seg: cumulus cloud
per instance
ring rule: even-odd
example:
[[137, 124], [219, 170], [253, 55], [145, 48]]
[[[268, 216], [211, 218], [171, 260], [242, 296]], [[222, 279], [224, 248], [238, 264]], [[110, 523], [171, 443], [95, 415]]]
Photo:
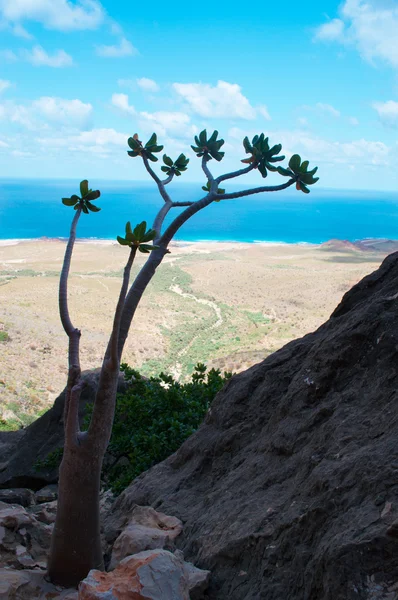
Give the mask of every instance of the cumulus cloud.
[[138, 50], [134, 47], [132, 43], [125, 38], [122, 38], [118, 44], [114, 45], [103, 45], [97, 46], [96, 51], [99, 56], [111, 58], [116, 58], [130, 56], [138, 54]]
[[107, 156], [117, 148], [127, 148], [127, 134], [118, 132], [112, 128], [98, 128], [76, 134], [63, 135], [62, 137], [51, 136], [41, 137], [37, 138], [37, 143], [44, 149], [62, 149], [67, 148], [69, 152], [85, 153], [88, 151], [92, 154], [103, 156]]
[[190, 121], [190, 117], [186, 113], [180, 112], [175, 112], [159, 111], [154, 113], [140, 112], [139, 117], [139, 125], [145, 132], [149, 133], [155, 131], [162, 136], [170, 136], [178, 138], [189, 138], [197, 133], [197, 129]]
[[354, 45], [362, 57], [369, 62], [380, 60], [398, 69], [398, 6], [396, 2], [382, 2], [378, 0], [345, 0], [340, 10], [340, 19], [335, 19], [320, 26], [315, 33], [315, 39], [325, 41], [335, 40], [341, 42]]
[[317, 28], [315, 35], [315, 39], [326, 41], [331, 41], [343, 39], [342, 38], [345, 26], [343, 21], [341, 19], [335, 18]]
[[189, 106], [192, 111], [202, 117], [213, 118], [235, 118], [251, 120], [255, 119], [258, 113], [259, 113], [268, 120], [271, 119], [265, 106], [254, 108], [246, 97], [241, 93], [241, 87], [237, 84], [233, 84], [219, 80], [216, 86], [204, 83], [174, 83], [173, 87], [176, 92]]
[[138, 86], [145, 91], [150, 92], [158, 92], [160, 88], [159, 87], [157, 83], [153, 80], [148, 78], [143, 77], [136, 80]]
[[[32, 21], [40, 23], [49, 29], [64, 31], [95, 29], [105, 20], [105, 12], [101, 4], [96, 0], [0, 0], [0, 16], [4, 22], [18, 27], [22, 21]], [[15, 29], [17, 35], [21, 33], [22, 29]]]
[[397, 102], [391, 100], [386, 102], [374, 102], [372, 105], [377, 112], [381, 121], [385, 126], [394, 128], [398, 127], [398, 102]]
[[134, 107], [129, 104], [129, 99], [127, 94], [120, 93], [116, 93], [112, 95], [111, 102], [112, 105], [125, 115], [132, 116], [136, 115], [136, 111]]
[[7, 80], [0, 79], [0, 94], [10, 87], [11, 87], [11, 82]]
[[25, 50], [20, 54], [26, 61], [37, 67], [42, 66], [46, 66], [56, 68], [68, 67], [73, 65], [73, 58], [63, 50], [58, 50], [51, 55], [44, 50], [41, 46], [37, 45], [30, 51]]
[[6, 118], [11, 122], [22, 126], [30, 130], [38, 130], [54, 128], [56, 129], [63, 128], [83, 130], [90, 126], [91, 119], [93, 108], [91, 104], [83, 102], [77, 99], [70, 100], [56, 97], [42, 97], [27, 105], [19, 104], [12, 102], [8, 102], [0, 105], [0, 118]]
[[[352, 165], [385, 166], [390, 165], [391, 155], [391, 150], [387, 145], [380, 141], [367, 140], [363, 138], [349, 142], [333, 142], [311, 134], [308, 131], [298, 130], [287, 131], [285, 130], [269, 132], [271, 144], [281, 142], [283, 146], [282, 152], [288, 157], [297, 152], [302, 155], [311, 159], [311, 164], [324, 163], [347, 166]], [[233, 128], [229, 131], [229, 135], [232, 139], [241, 141], [246, 134], [248, 133], [238, 128]]]

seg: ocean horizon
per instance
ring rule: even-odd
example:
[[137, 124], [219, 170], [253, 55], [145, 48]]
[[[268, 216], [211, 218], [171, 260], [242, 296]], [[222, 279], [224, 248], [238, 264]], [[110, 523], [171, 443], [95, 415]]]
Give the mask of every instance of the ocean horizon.
[[[191, 218], [178, 232], [175, 241], [183, 243], [204, 242], [285, 243], [319, 244], [333, 238], [353, 241], [370, 238], [375, 239], [398, 239], [398, 193], [387, 192], [323, 189], [314, 188], [308, 196], [292, 189], [214, 203]], [[27, 180], [0, 179], [0, 240], [23, 240], [44, 238], [67, 239], [73, 211], [62, 204], [61, 199], [78, 192], [78, 184], [71, 180]], [[101, 191], [101, 196], [95, 203], [103, 209], [97, 214], [83, 215], [79, 222], [77, 235], [80, 240], [115, 240], [117, 235], [123, 235], [126, 221], [130, 221], [133, 225], [145, 219], [150, 226], [163, 201], [154, 183], [123, 181], [96, 181], [96, 185]], [[199, 199], [204, 194], [199, 183], [184, 183], [176, 180], [167, 188], [175, 201]], [[230, 184], [226, 181], [228, 192], [243, 189], [243, 185]], [[176, 215], [183, 209], [173, 209], [172, 215]], [[166, 226], [171, 220], [170, 215], [166, 221]], [[260, 179], [259, 185], [267, 184]]]

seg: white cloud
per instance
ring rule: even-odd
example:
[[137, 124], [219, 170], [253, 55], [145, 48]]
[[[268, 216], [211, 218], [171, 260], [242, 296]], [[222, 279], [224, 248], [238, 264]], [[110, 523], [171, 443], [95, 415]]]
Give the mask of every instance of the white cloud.
[[97, 46], [96, 51], [99, 56], [106, 57], [114, 58], [130, 56], [138, 54], [138, 50], [134, 47], [132, 43], [123, 37], [118, 45], [103, 45]]
[[7, 62], [16, 62], [18, 59], [17, 55], [11, 50], [7, 49], [0, 51], [0, 59], [2, 59]]
[[136, 111], [133, 106], [129, 105], [129, 100], [128, 95], [120, 93], [118, 94], [116, 93], [112, 95], [111, 101], [112, 105], [125, 115], [132, 116], [136, 115]]
[[396, 0], [389, 1], [373, 0], [345, 0], [340, 10], [341, 19], [336, 19], [319, 27], [315, 37], [319, 40], [334, 40], [355, 46], [362, 57], [369, 62], [380, 60], [398, 69], [398, 5]]
[[111, 128], [99, 128], [77, 134], [65, 135], [61, 137], [41, 137], [36, 140], [44, 149], [52, 148], [56, 149], [67, 148], [70, 152], [85, 153], [88, 151], [93, 154], [106, 156], [116, 148], [121, 148], [128, 149], [127, 143], [128, 135], [117, 131]]
[[202, 83], [190, 83], [186, 84], [178, 83], [173, 83], [173, 88], [182, 99], [187, 102], [191, 110], [195, 113], [203, 117], [214, 118], [236, 118], [252, 120], [256, 118], [258, 112], [264, 116], [269, 120], [269, 115], [265, 106], [261, 106], [257, 109], [252, 106], [249, 101], [241, 92], [241, 87], [237, 84], [233, 84], [219, 80], [216, 86]]
[[34, 66], [46, 66], [55, 68], [59, 68], [71, 66], [73, 63], [72, 57], [63, 50], [58, 50], [52, 55], [48, 54], [41, 46], [37, 45], [30, 51], [24, 50], [21, 54], [23, 58]]
[[332, 105], [324, 103], [317, 103], [316, 105], [316, 109], [323, 113], [330, 115], [334, 117], [340, 117], [340, 111], [339, 111], [332, 106]]
[[321, 114], [323, 115], [332, 116], [336, 118], [340, 117], [341, 113], [336, 108], [329, 104], [325, 103], [318, 102], [313, 106], [309, 106], [307, 105], [302, 107], [303, 109]]
[[140, 127], [146, 132], [150, 133], [154, 131], [161, 136], [173, 136], [179, 138], [187, 138], [191, 137], [197, 133], [197, 128], [191, 124], [189, 115], [182, 112], [175, 112], [159, 111], [154, 113], [142, 112], [140, 114]]
[[84, 129], [88, 127], [92, 115], [93, 109], [91, 103], [85, 103], [78, 99], [69, 100], [55, 97], [42, 97], [32, 103], [32, 110], [34, 114], [37, 114], [45, 118], [46, 122], [59, 125], [63, 125], [79, 129]]
[[10, 146], [5, 142], [1, 140], [0, 141], [0, 148], [6, 148]]
[[374, 102], [372, 105], [377, 112], [382, 123], [389, 127], [398, 127], [398, 102], [397, 102], [391, 100], [386, 102]]
[[137, 79], [137, 85], [142, 89], [145, 91], [150, 92], [158, 92], [160, 88], [159, 87], [157, 83], [154, 80], [147, 78], [144, 77], [142, 78]]
[[358, 126], [359, 124], [359, 120], [355, 117], [349, 117], [349, 119], [348, 120], [350, 124], [354, 126]]
[[20, 22], [31, 20], [30, 21], [39, 22], [47, 28], [62, 31], [84, 30], [89, 29], [95, 29], [105, 20], [105, 12], [101, 4], [96, 0], [78, 0], [74, 1], [68, 0], [0, 0], [0, 16], [7, 23], [18, 26]]
[[12, 31], [15, 36], [30, 40], [33, 39], [34, 35], [33, 37], [21, 24], [18, 23], [12, 27]]
[[[269, 132], [270, 140], [272, 144], [280, 142], [283, 146], [282, 153], [288, 157], [297, 152], [309, 160], [311, 165], [326, 163], [336, 165], [345, 168], [350, 165], [357, 164], [363, 166], [385, 166], [390, 164], [391, 156], [391, 149], [381, 141], [372, 141], [361, 139], [348, 142], [333, 142], [311, 135], [306, 131], [300, 130]], [[229, 136], [234, 140], [242, 141], [247, 132], [237, 128], [232, 128], [229, 132]], [[253, 131], [249, 137], [257, 133]]]
[[11, 87], [11, 82], [7, 80], [0, 79], [0, 94], [10, 87]]
[[338, 40], [342, 39], [343, 34], [345, 25], [341, 19], [335, 18], [317, 28], [315, 35], [315, 39], [326, 41], [331, 41]]
[[55, 128], [80, 129], [85, 129], [89, 127], [92, 114], [92, 105], [84, 103], [77, 99], [70, 100], [54, 97], [41, 97], [28, 105], [18, 104], [10, 101], [0, 105], [0, 117], [30, 130], [39, 130]]

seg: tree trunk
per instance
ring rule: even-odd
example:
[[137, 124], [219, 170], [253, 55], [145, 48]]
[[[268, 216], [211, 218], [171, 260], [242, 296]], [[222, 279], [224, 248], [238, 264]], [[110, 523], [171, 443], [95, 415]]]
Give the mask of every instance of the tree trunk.
[[91, 444], [85, 445], [85, 439], [81, 445], [71, 449], [65, 448], [59, 475], [59, 485], [57, 513], [52, 538], [48, 568], [48, 576], [52, 582], [68, 587], [77, 586], [80, 581], [85, 578], [90, 570], [94, 568], [104, 570], [100, 533], [99, 508], [100, 479], [103, 456], [93, 456]]

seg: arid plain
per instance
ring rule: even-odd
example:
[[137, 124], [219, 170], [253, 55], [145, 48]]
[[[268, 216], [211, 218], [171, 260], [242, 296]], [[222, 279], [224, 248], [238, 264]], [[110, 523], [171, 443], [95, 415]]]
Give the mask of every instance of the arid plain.
[[[152, 280], [134, 319], [123, 360], [147, 375], [164, 371], [180, 378], [186, 377], [198, 361], [225, 370], [240, 371], [258, 362], [289, 341], [314, 330], [327, 319], [345, 292], [364, 276], [378, 267], [386, 253], [324, 250], [318, 246], [304, 245], [220, 243], [175, 244]], [[58, 280], [66, 242], [58, 240], [36, 240], [0, 245], [0, 418], [14, 427], [27, 424], [48, 408], [65, 385], [67, 370], [67, 340], [60, 323], [57, 304]], [[75, 325], [82, 330], [82, 369], [92, 369], [100, 366], [111, 327], [112, 317], [120, 285], [126, 250], [114, 242], [78, 242], [75, 247], [69, 287], [70, 311]], [[140, 255], [133, 275], [146, 258]]]

